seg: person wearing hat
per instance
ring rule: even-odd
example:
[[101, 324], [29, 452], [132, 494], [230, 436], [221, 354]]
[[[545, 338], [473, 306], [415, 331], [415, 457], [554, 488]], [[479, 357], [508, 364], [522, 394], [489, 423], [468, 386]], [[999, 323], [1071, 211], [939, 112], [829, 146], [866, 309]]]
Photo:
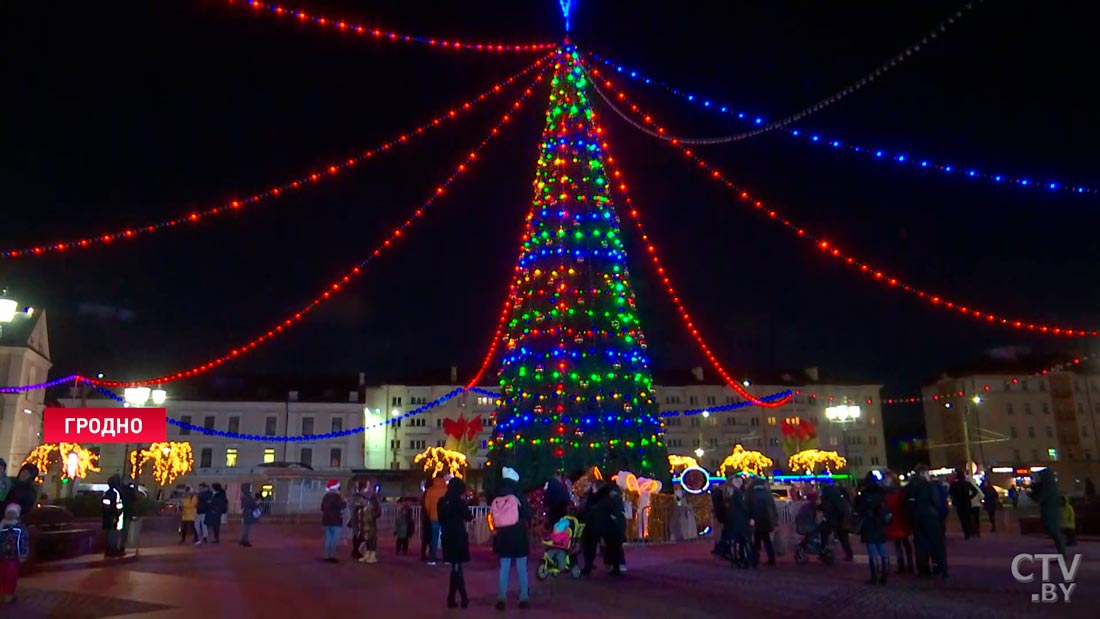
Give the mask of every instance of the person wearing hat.
[[504, 610], [506, 605], [506, 596], [512, 563], [515, 562], [519, 589], [519, 608], [527, 608], [529, 601], [529, 592], [527, 566], [527, 558], [529, 553], [528, 522], [531, 516], [529, 507], [518, 486], [519, 473], [510, 467], [504, 467], [497, 493], [491, 504], [490, 511], [494, 523], [493, 552], [500, 558], [497, 610]]
[[330, 563], [338, 563], [336, 556], [336, 547], [341, 531], [343, 523], [342, 513], [347, 507], [347, 503], [340, 495], [340, 482], [335, 479], [330, 479], [326, 484], [326, 493], [321, 501], [322, 523], [324, 530], [324, 561]]
[[19, 505], [12, 503], [5, 507], [3, 519], [0, 523], [0, 601], [5, 604], [12, 602], [16, 599], [14, 595], [20, 569], [20, 564], [26, 560], [29, 554], [29, 535], [20, 521], [21, 509]]
[[22, 517], [26, 517], [35, 508], [38, 497], [35, 481], [39, 474], [39, 470], [34, 463], [25, 463], [21, 468], [9, 491], [8, 495], [5, 499], [5, 503], [14, 503], [20, 506]]
[[7, 475], [7, 464], [4, 459], [0, 458], [0, 505], [4, 505], [12, 486], [12, 481]]

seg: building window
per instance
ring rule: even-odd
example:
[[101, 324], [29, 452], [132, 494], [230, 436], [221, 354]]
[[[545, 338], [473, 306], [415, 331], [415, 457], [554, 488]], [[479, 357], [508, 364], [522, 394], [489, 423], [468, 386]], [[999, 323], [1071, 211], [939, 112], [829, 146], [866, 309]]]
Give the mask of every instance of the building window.
[[1028, 429], [1028, 437], [1031, 438], [1035, 438], [1036, 434], [1035, 435], [1035, 430], [1033, 426], [1029, 426]]
[[1046, 429], [1046, 434], [1048, 438], [1053, 438], [1054, 436], [1053, 428], [1051, 426], [1047, 426]]
[[422, 417], [418, 417], [409, 419], [409, 427], [427, 427], [427, 419]]
[[1008, 402], [1007, 404], [1006, 402], [1006, 414], [1009, 415], [1013, 415], [1014, 413], [1014, 408], [1012, 403]]
[[314, 435], [314, 417], [302, 417], [302, 435]]
[[[339, 433], [343, 431], [343, 417], [334, 417], [331, 421], [331, 433]], [[420, 420], [423, 421], [423, 419]]]
[[728, 425], [737, 425], [737, 419], [736, 417], [731, 415], [732, 416], [727, 416], [725, 419], [725, 424]]
[[1017, 431], [1014, 425], [1010, 428], [1010, 437], [1014, 439], [1018, 438]]
[[200, 468], [210, 468], [212, 465], [212, 448], [207, 447], [201, 449], [200, 456]]
[[442, 424], [443, 420], [442, 418], [437, 418], [436, 421], [436, 425], [437, 429], [442, 428]]
[[232, 468], [237, 466], [238, 462], [238, 450], [235, 448], [226, 448], [226, 462], [225, 466], [228, 468]]
[[228, 421], [228, 425], [227, 428], [229, 432], [234, 434], [239, 433], [240, 417], [238, 416], [231, 416]]
[[707, 404], [712, 406], [716, 404], [716, 398], [713, 396], [707, 396]]
[[779, 439], [776, 437], [770, 437], [769, 440], [769, 446], [772, 447], [778, 447], [779, 445]]
[[1029, 403], [1025, 403], [1024, 406], [1024, 414], [1029, 415], [1033, 414], [1031, 404]]
[[444, 447], [445, 441], [446, 440], [440, 439], [436, 441], [436, 445], [434, 445], [438, 448], [440, 448]]
[[751, 418], [751, 426], [755, 426], [753, 427], [759, 426], [759, 417], [755, 416]]
[[341, 448], [332, 448], [330, 451], [330, 462], [329, 466], [333, 468], [339, 468], [341, 465]]
[[879, 460], [877, 456], [873, 456], [872, 458], [871, 456], [871, 464], [873, 465], [877, 465], [879, 464]]
[[1085, 460], [1090, 461], [1092, 460], [1092, 453], [1090, 448], [1085, 448], [1084, 451], [1084, 456]]
[[838, 441], [837, 437], [833, 436], [834, 437], [830, 437], [830, 445], [834, 447], [838, 446]]
[[1038, 453], [1038, 449], [1033, 449], [1031, 450], [1031, 454], [1032, 462], [1034, 463], [1039, 461]]
[[304, 447], [300, 449], [300, 456], [299, 460], [300, 464], [305, 466], [312, 467], [312, 448]]
[[1044, 392], [1047, 390], [1046, 383], [1044, 380], [1040, 379], [1038, 383], [1040, 391]]
[[1041, 409], [1043, 414], [1050, 414], [1050, 409], [1048, 403], [1045, 402], [1041, 404]]
[[390, 446], [391, 450], [396, 450], [400, 449], [400, 439], [391, 439], [391, 444]]
[[700, 419], [697, 417], [693, 416], [690, 420], [689, 425], [694, 428], [695, 427], [699, 427], [700, 423]]
[[[180, 421], [181, 425], [179, 433], [181, 435], [190, 435], [191, 433], [190, 425], [192, 420], [191, 416], [181, 416]], [[1100, 409], [1097, 410], [1100, 412]]]
[[263, 463], [271, 463], [275, 462], [275, 448], [265, 448], [263, 452]]
[[391, 398], [392, 407], [393, 406], [401, 406], [402, 404], [402, 397], [398, 396], [395, 396]]
[[669, 418], [664, 422], [666, 426], [680, 426], [682, 421], [678, 418]]
[[204, 418], [203, 425], [204, 429], [209, 430], [214, 430], [215, 418], [214, 416], [205, 416]]
[[277, 424], [277, 418], [273, 416], [267, 416], [265, 424], [265, 434], [268, 436], [273, 436], [276, 434]]
[[1057, 449], [1053, 448], [1049, 448], [1047, 451], [1048, 458], [1050, 461], [1057, 462], [1058, 460], [1058, 453]]
[[767, 419], [767, 423], [769, 426], [773, 426], [777, 425], [777, 418], [773, 416], [769, 416]]
[[1014, 463], [1018, 464], [1021, 463], [1021, 459], [1020, 452], [1017, 448], [1013, 450], [1014, 458]]

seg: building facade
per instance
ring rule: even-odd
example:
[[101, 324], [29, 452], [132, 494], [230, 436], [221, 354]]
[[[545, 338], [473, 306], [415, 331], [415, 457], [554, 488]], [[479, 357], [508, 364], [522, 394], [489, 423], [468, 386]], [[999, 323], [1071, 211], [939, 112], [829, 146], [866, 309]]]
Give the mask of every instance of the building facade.
[[[0, 314], [0, 382], [4, 385], [28, 385], [46, 381], [51, 365], [46, 316], [44, 311], [18, 307], [15, 312], [7, 311]], [[9, 465], [9, 474], [14, 475], [20, 463], [41, 441], [45, 392], [40, 389], [19, 393], [0, 394], [0, 455]]]
[[1073, 369], [1036, 374], [1033, 368], [1020, 367], [1020, 372], [1000, 371], [960, 372], [933, 382], [922, 389], [923, 407], [932, 466], [952, 468], [969, 461], [983, 469], [1002, 468], [1025, 469], [1048, 466], [1057, 471], [1068, 489], [1079, 486], [1084, 478], [1100, 479], [1100, 373], [1095, 366], [1084, 365]]

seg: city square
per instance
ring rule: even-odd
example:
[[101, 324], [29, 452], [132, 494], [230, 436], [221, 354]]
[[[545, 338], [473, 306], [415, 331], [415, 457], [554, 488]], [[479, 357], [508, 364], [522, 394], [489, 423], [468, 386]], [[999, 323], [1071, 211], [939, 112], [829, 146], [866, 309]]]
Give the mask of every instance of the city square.
[[462, 616], [663, 617], [1092, 617], [1100, 600], [1100, 353], [1097, 225], [1097, 95], [1083, 79], [1099, 44], [1071, 6], [955, 0], [920, 3], [659, 3], [643, 8], [585, 1], [439, 3], [427, 10], [400, 2], [214, 0], [126, 1], [103, 6], [24, 3], [12, 7], [12, 35], [1, 42], [13, 69], [1, 178], [8, 194], [0, 257], [0, 617]]

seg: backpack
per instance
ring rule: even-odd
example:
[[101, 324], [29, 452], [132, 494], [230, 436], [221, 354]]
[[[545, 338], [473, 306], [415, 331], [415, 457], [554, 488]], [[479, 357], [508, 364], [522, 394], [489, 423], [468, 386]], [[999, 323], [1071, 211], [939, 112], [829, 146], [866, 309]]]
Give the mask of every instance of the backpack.
[[520, 504], [518, 499], [513, 493], [493, 499], [490, 509], [490, 513], [495, 528], [499, 528], [511, 526], [518, 524], [519, 520], [519, 512]]
[[21, 558], [20, 538], [24, 533], [21, 527], [17, 525], [0, 529], [0, 558], [7, 559]]

